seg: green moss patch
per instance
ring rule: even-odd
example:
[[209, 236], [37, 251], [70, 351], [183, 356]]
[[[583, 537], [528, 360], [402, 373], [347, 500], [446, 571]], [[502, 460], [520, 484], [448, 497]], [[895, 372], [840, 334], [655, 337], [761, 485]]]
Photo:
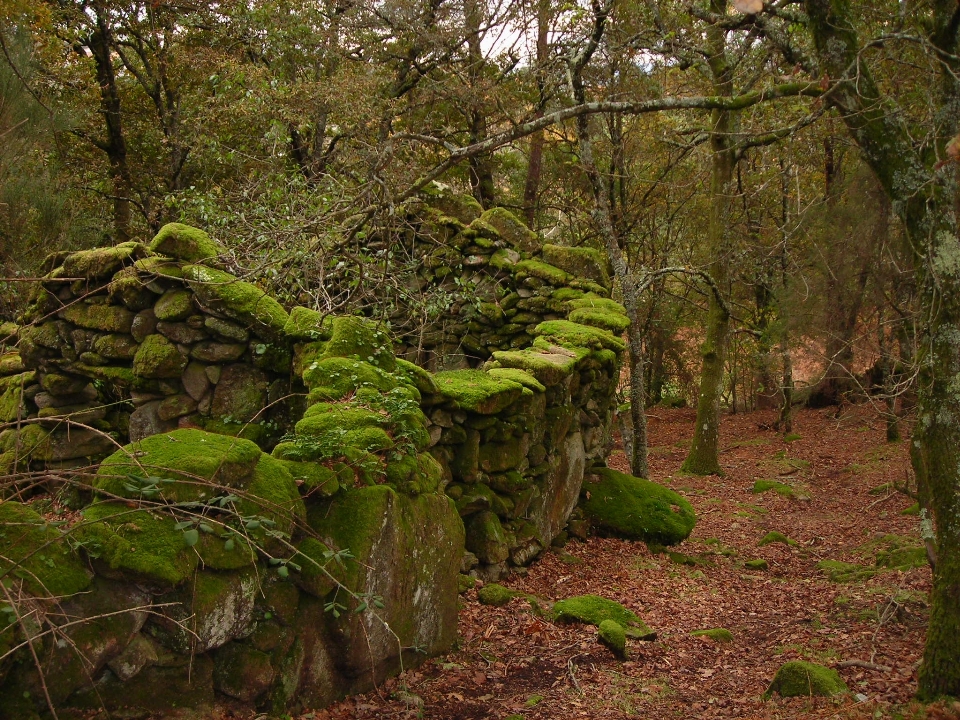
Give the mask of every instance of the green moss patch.
[[833, 582], [844, 583], [865, 580], [871, 578], [880, 571], [874, 567], [868, 567], [845, 562], [827, 559], [817, 563], [817, 568], [822, 572]]
[[481, 604], [495, 606], [499, 607], [508, 604], [511, 599], [523, 595], [520, 592], [509, 589], [502, 585], [495, 583], [489, 583], [481, 587], [477, 592], [477, 599]]
[[140, 510], [133, 510], [121, 503], [108, 502], [94, 504], [83, 511], [83, 523], [75, 528], [74, 536], [89, 555], [113, 569], [133, 578], [167, 586], [179, 585], [192, 574], [198, 563], [198, 554], [187, 545], [184, 532], [176, 527], [176, 519], [168, 515]]
[[300, 306], [292, 308], [284, 328], [284, 334], [291, 339], [301, 341], [326, 340], [330, 338], [331, 326], [325, 315], [315, 310]]
[[517, 351], [494, 351], [493, 356], [495, 362], [506, 369], [515, 368], [533, 376], [537, 381], [545, 386], [557, 385], [574, 372], [583, 356], [571, 350], [555, 345], [550, 345], [547, 349], [537, 348], [529, 348]]
[[600, 328], [614, 333], [618, 335], [624, 332], [629, 326], [630, 322], [626, 315], [615, 313], [609, 313], [601, 310], [584, 308], [580, 308], [570, 312], [568, 316], [568, 320], [581, 324]]
[[391, 342], [387, 334], [374, 323], [363, 318], [351, 316], [329, 317], [331, 333], [325, 348], [324, 357], [334, 357], [355, 358], [369, 363], [389, 372], [395, 370], [395, 361]]
[[477, 370], [458, 370], [437, 373], [434, 377], [443, 395], [455, 404], [458, 408], [482, 414], [496, 414], [518, 400], [523, 393], [523, 385], [506, 379], [491, 377], [489, 373]]
[[649, 481], [604, 468], [597, 470], [584, 482], [580, 506], [591, 521], [604, 530], [618, 536], [663, 545], [677, 544], [688, 537], [697, 521], [694, 510], [687, 500], [674, 491]]
[[574, 597], [559, 601], [553, 606], [553, 615], [555, 620], [559, 622], [579, 622], [598, 626], [606, 620], [612, 620], [622, 626], [628, 636], [640, 639], [652, 639], [656, 636], [637, 615], [617, 602], [595, 595], [588, 594]]
[[179, 378], [189, 362], [188, 358], [181, 354], [175, 345], [162, 335], [158, 334], [153, 334], [147, 336], [137, 349], [133, 361], [133, 374], [141, 378], [158, 379]]
[[733, 641], [733, 635], [729, 630], [722, 628], [714, 628], [710, 629], [704, 629], [692, 631], [690, 635], [694, 637], [706, 637], [719, 643], [728, 643]]
[[239, 280], [228, 273], [198, 265], [188, 265], [183, 268], [184, 277], [202, 303], [254, 328], [257, 332], [272, 339], [282, 338], [289, 315], [279, 303], [255, 285]]
[[751, 570], [765, 570], [769, 569], [769, 564], [767, 560], [763, 559], [752, 559], [744, 562], [744, 568]]
[[832, 696], [848, 692], [848, 688], [838, 673], [834, 670], [817, 664], [804, 661], [790, 661], [781, 666], [770, 685], [765, 693], [766, 699], [776, 693], [784, 697], [811, 696]]
[[561, 269], [547, 263], [536, 260], [524, 260], [517, 263], [514, 267], [514, 271], [518, 279], [530, 276], [541, 280], [555, 286], [563, 286], [570, 282], [573, 278], [570, 274]]
[[121, 497], [155, 499], [162, 497], [172, 501], [190, 501], [213, 497], [222, 494], [223, 490], [214, 486], [243, 487], [253, 474], [262, 453], [259, 447], [251, 441], [188, 428], [151, 436], [126, 446], [105, 459], [98, 471], [94, 486], [102, 492]]
[[163, 255], [187, 262], [195, 262], [214, 258], [223, 253], [224, 249], [204, 231], [181, 223], [169, 223], [164, 225], [150, 243], [150, 250]]
[[508, 242], [515, 248], [523, 252], [535, 252], [539, 246], [539, 238], [536, 233], [532, 231], [515, 215], [507, 209], [500, 207], [494, 207], [484, 212], [474, 224], [480, 226], [487, 226], [493, 228], [497, 235]]
[[83, 328], [111, 333], [129, 333], [132, 326], [134, 315], [131, 311], [121, 306], [93, 304], [82, 302], [77, 302], [65, 308], [59, 312], [60, 316], [67, 321]]
[[625, 660], [627, 657], [626, 640], [626, 629], [619, 623], [612, 619], [604, 619], [598, 626], [598, 640], [612, 652], [618, 659]]
[[312, 362], [303, 373], [304, 384], [311, 389], [311, 400], [338, 400], [362, 387], [368, 387], [385, 392], [397, 387], [397, 380], [379, 368], [365, 361], [354, 358], [340, 357], [328, 357]]
[[758, 479], [755, 482], [751, 492], [758, 494], [773, 491], [777, 494], [783, 497], [793, 499], [801, 499], [809, 497], [805, 493], [795, 487], [775, 480], [765, 479]]
[[758, 542], [758, 546], [763, 546], [774, 543], [779, 543], [791, 546], [796, 546], [799, 544], [780, 532], [774, 531], [770, 531]]
[[608, 287], [611, 285], [610, 273], [608, 269], [609, 263], [604, 254], [597, 249], [582, 247], [569, 247], [550, 244], [544, 244], [542, 253], [544, 260], [564, 270], [574, 276], [591, 280]]
[[586, 348], [597, 349], [608, 349], [621, 352], [625, 349], [625, 343], [608, 331], [566, 320], [550, 320], [539, 324], [533, 332], [538, 336], [552, 340], [561, 345], [573, 345]]
[[89, 586], [91, 578], [84, 564], [72, 549], [65, 536], [30, 508], [12, 500], [0, 501], [0, 578], [16, 577], [22, 579], [30, 593], [39, 597], [64, 597], [84, 590]]

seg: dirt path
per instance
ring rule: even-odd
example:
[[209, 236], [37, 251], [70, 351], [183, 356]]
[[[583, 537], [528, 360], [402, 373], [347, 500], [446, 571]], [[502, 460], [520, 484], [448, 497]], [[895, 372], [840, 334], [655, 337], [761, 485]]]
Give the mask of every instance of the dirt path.
[[[562, 553], [549, 553], [525, 573], [505, 580], [507, 586], [551, 601], [589, 592], [621, 601], [660, 633], [655, 642], [630, 641], [630, 660], [620, 663], [596, 641], [594, 627], [553, 624], [535, 615], [526, 599], [517, 598], [501, 609], [478, 604], [474, 590], [462, 596], [459, 649], [386, 683], [380, 690], [301, 717], [320, 719], [399, 717], [502, 719], [739, 717], [743, 718], [874, 717], [925, 717], [910, 701], [922, 648], [930, 574], [928, 568], [887, 571], [853, 583], [831, 583], [815, 565], [823, 559], [871, 564], [874, 556], [862, 546], [884, 534], [918, 537], [918, 518], [901, 514], [911, 499], [893, 491], [869, 494], [882, 483], [903, 483], [908, 470], [906, 443], [885, 445], [882, 424], [868, 408], [854, 408], [835, 420], [831, 410], [799, 412], [792, 443], [767, 428], [774, 416], [756, 413], [726, 417], [722, 428], [724, 478], [682, 476], [678, 472], [692, 433], [692, 410], [655, 410], [650, 421], [652, 477], [687, 496], [700, 518], [691, 538], [676, 549], [696, 564], [679, 564], [667, 555], [653, 555], [641, 544], [602, 538], [569, 542]], [[789, 659], [805, 659], [835, 666], [851, 659], [890, 669], [838, 668], [855, 697], [762, 701], [761, 696], [778, 666]], [[750, 492], [757, 478], [789, 483], [809, 500]], [[734, 642], [723, 644], [689, 635], [692, 630], [718, 627], [732, 631]], [[798, 544], [756, 544], [769, 531], [781, 532]], [[744, 561], [766, 559], [768, 570], [747, 570]], [[609, 464], [626, 470], [624, 456], [616, 452]]]

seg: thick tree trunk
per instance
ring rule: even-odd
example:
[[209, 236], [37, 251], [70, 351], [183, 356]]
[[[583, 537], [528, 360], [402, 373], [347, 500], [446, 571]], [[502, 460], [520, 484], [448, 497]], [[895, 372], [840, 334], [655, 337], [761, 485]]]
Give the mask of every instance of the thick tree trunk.
[[[682, 466], [682, 471], [701, 475], [721, 473], [718, 451], [721, 397], [730, 321], [727, 310], [714, 292], [710, 294], [705, 336], [701, 349], [702, 363], [694, 438], [690, 451]], [[734, 112], [716, 109], [711, 116], [711, 145], [712, 153], [711, 191], [712, 199], [708, 231], [708, 243], [712, 261], [708, 269], [718, 291], [722, 293], [727, 283], [728, 228], [736, 163], [733, 135], [736, 125]], [[708, 28], [708, 42], [712, 53], [709, 62], [713, 76], [715, 94], [726, 97], [733, 94], [732, 69], [726, 57], [724, 30], [715, 25]], [[726, 13], [726, 0], [711, 0], [711, 11], [721, 15]]]
[[837, 108], [903, 222], [913, 251], [914, 267], [921, 290], [921, 316], [927, 318], [917, 358], [920, 369], [917, 419], [911, 451], [926, 523], [923, 529], [935, 557], [930, 617], [923, 661], [919, 673], [918, 697], [926, 701], [943, 695], [960, 696], [960, 386], [960, 241], [957, 224], [957, 178], [952, 166], [942, 170], [937, 155], [958, 129], [960, 98], [960, 59], [957, 55], [959, 19], [955, 0], [936, 0], [927, 8], [930, 44], [936, 49], [941, 70], [937, 115], [939, 142], [918, 148], [913, 144], [913, 129], [904, 127], [902, 114], [893, 112], [866, 65], [850, 15], [850, 5], [844, 0], [805, 0], [822, 73], [834, 83], [827, 98]]

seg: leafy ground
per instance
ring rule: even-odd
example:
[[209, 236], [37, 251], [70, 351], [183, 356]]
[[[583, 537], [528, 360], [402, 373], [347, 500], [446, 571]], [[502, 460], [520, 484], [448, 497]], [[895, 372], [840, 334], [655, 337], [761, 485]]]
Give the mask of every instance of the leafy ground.
[[[907, 443], [885, 444], [883, 425], [868, 408], [853, 408], [834, 418], [835, 409], [799, 412], [795, 422], [796, 439], [788, 442], [768, 427], [774, 416], [760, 412], [725, 417], [722, 435], [724, 477], [697, 478], [678, 474], [695, 422], [692, 410], [655, 410], [650, 420], [652, 477], [685, 494], [700, 516], [692, 538], [676, 549], [687, 557], [652, 554], [643, 544], [600, 538], [568, 543], [562, 552], [550, 552], [526, 572], [503, 581], [510, 587], [551, 601], [589, 592], [621, 601], [660, 633], [654, 642], [629, 641], [630, 660], [620, 663], [597, 641], [594, 627], [554, 624], [536, 615], [525, 598], [517, 598], [501, 609], [478, 604], [474, 590], [462, 595], [459, 648], [364, 695], [301, 717], [322, 720], [393, 717], [525, 719], [669, 717], [811, 718], [958, 717], [955, 706], [920, 707], [910, 701], [923, 644], [930, 569], [889, 570], [848, 583], [832, 583], [816, 566], [824, 558], [871, 566], [882, 535], [893, 534], [920, 542], [918, 517], [901, 514], [913, 501], [883, 484], [903, 484], [908, 476]], [[843, 699], [760, 699], [778, 666], [789, 659], [806, 659], [837, 667], [854, 694]], [[751, 492], [756, 479], [772, 479], [791, 487], [796, 497]], [[692, 630], [719, 627], [732, 631], [732, 644], [690, 636]], [[757, 544], [769, 531], [778, 531], [798, 544]], [[766, 559], [768, 570], [745, 569], [745, 560]], [[625, 457], [617, 452], [609, 464], [626, 470]]]

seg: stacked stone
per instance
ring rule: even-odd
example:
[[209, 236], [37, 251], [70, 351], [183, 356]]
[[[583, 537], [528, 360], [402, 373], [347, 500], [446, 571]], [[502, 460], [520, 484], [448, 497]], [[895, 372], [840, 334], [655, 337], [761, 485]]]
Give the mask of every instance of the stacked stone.
[[49, 435], [35, 445], [32, 460], [46, 465], [84, 462], [104, 456], [125, 440], [137, 440], [180, 427], [200, 427], [223, 434], [240, 435], [264, 444], [271, 442], [271, 422], [279, 410], [271, 406], [290, 391], [291, 344], [282, 332], [289, 315], [277, 302], [255, 286], [207, 265], [224, 250], [203, 232], [177, 223], [165, 226], [148, 247], [135, 242], [56, 257], [26, 318], [31, 324], [20, 331], [20, 352], [25, 366], [35, 372], [35, 381], [24, 389], [23, 396], [28, 399], [27, 416], [40, 418]]
[[448, 479], [447, 494], [454, 499], [466, 526], [466, 550], [463, 569], [486, 579], [496, 579], [511, 566], [526, 565], [562, 531], [578, 500], [585, 469], [604, 458], [613, 411], [623, 343], [607, 326], [616, 326], [621, 333], [628, 321], [619, 305], [603, 298], [586, 296], [568, 301], [568, 317], [580, 317], [580, 323], [565, 319], [542, 322], [532, 330], [536, 337], [531, 347], [518, 351], [496, 351], [482, 370], [445, 371], [435, 375], [441, 393], [425, 398], [432, 448]]
[[508, 210], [498, 207], [486, 211], [470, 196], [457, 196], [433, 187], [421, 203], [410, 208], [408, 221], [413, 229], [414, 255], [422, 259], [413, 282], [420, 291], [456, 298], [427, 328], [413, 328], [420, 315], [402, 307], [391, 319], [393, 326], [407, 333], [405, 341], [398, 344], [398, 354], [433, 370], [468, 367], [490, 357], [494, 351], [524, 348], [536, 338], [535, 329], [541, 322], [566, 317], [566, 300], [588, 293], [609, 298], [610, 279], [605, 258], [595, 249], [542, 245], [539, 237]]

